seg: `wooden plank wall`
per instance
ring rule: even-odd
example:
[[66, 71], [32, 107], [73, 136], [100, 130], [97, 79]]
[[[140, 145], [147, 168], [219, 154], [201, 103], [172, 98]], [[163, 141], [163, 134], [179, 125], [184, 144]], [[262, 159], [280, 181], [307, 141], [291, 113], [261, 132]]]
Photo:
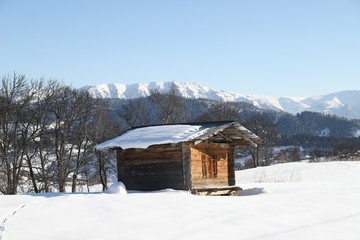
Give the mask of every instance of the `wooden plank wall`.
[[183, 170], [184, 172], [182, 157], [182, 149], [181, 145], [174, 146], [168, 145], [164, 145], [166, 146], [150, 147], [147, 149], [129, 149], [118, 151], [118, 175], [119, 181], [122, 181], [129, 190], [158, 190], [167, 188], [178, 189], [185, 189], [184, 176]]
[[[200, 187], [219, 186], [229, 186], [229, 173], [232, 174], [229, 168], [229, 157], [231, 160], [231, 147], [226, 144], [199, 144], [192, 147], [191, 150], [191, 174], [192, 188]], [[213, 178], [207, 178], [203, 176], [203, 170], [202, 155], [205, 154], [205, 157], [217, 158], [217, 177]]]

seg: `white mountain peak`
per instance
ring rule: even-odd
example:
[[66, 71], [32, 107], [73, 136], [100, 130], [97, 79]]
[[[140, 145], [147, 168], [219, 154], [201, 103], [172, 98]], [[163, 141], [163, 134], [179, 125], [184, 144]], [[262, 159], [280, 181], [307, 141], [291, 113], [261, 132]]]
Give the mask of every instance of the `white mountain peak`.
[[255, 95], [246, 95], [210, 89], [210, 88], [199, 83], [189, 82], [171, 81], [173, 82], [156, 82], [129, 84], [114, 83], [110, 84], [103, 84], [85, 87], [94, 98], [112, 98], [129, 99], [150, 96], [150, 89], [156, 89], [161, 92], [165, 92], [169, 90], [172, 84], [176, 85], [179, 92], [183, 97], [196, 99], [201, 98], [216, 100], [226, 101], [247, 102], [259, 108], [264, 109], [288, 112], [294, 114], [306, 111], [311, 111], [337, 115], [343, 117], [360, 119], [360, 91], [344, 91], [321, 96], [316, 96], [307, 98], [295, 97], [278, 97]]

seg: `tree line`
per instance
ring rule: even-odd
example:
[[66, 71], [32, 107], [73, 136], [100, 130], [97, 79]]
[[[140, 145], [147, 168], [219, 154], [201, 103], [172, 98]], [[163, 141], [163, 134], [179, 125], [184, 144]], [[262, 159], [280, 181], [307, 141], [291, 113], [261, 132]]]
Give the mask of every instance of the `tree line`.
[[[247, 164], [252, 167], [264, 164], [271, 164], [276, 157], [278, 162], [287, 161], [296, 161], [300, 159], [300, 149], [308, 148], [311, 153], [317, 156], [324, 154], [322, 146], [327, 143], [327, 149], [331, 149], [333, 153], [344, 154], [349, 151], [355, 153], [359, 151], [358, 141], [345, 137], [345, 129], [354, 129], [359, 123], [312, 113], [293, 115], [271, 111], [260, 110], [248, 103], [215, 101], [204, 99], [191, 99], [183, 98], [174, 83], [165, 93], [152, 88], [148, 97], [124, 100], [118, 99], [95, 99], [85, 90], [74, 89], [55, 80], [36, 79], [31, 81], [23, 75], [15, 74], [2, 77], [0, 89], [0, 194], [15, 194], [19, 191], [26, 192], [76, 191], [81, 187], [86, 187], [88, 191], [91, 185], [100, 184], [105, 191], [111, 177], [116, 175], [116, 165], [115, 154], [111, 152], [94, 152], [95, 145], [113, 137], [130, 128], [146, 125], [157, 124], [235, 120], [263, 139], [266, 143], [255, 149], [251, 148], [240, 150], [252, 156], [252, 161]], [[324, 128], [328, 125], [331, 132], [342, 133], [341, 137], [320, 135], [318, 131]], [[290, 146], [275, 154], [273, 150], [275, 146]]]
[[100, 175], [101, 165], [94, 157], [93, 148], [96, 143], [108, 138], [111, 123], [107, 124], [108, 106], [103, 101], [100, 105], [98, 100], [91, 97], [86, 91], [76, 90], [62, 84], [55, 80], [27, 80], [25, 76], [14, 73], [12, 76], [8, 75], [1, 79], [0, 96], [0, 193], [5, 194], [16, 194], [19, 190], [23, 192], [47, 192], [57, 190], [61, 192], [66, 192], [66, 185], [70, 179], [72, 192], [75, 192], [79, 182], [83, 181], [90, 185], [92, 180], [96, 179]]

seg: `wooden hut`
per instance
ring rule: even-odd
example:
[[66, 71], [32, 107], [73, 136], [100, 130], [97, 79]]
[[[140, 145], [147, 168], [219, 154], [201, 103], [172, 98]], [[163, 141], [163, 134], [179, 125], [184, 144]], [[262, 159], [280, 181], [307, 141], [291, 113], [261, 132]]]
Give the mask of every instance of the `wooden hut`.
[[182, 190], [190, 190], [194, 193], [199, 193], [204, 191], [208, 193], [218, 190], [223, 190], [230, 191], [238, 189], [235, 185], [235, 159], [234, 148], [238, 146], [248, 146], [257, 147], [262, 141], [260, 138], [238, 123], [233, 121], [228, 121], [224, 122], [218, 122], [175, 124], [160, 125], [141, 127], [128, 130], [119, 136], [100, 144], [95, 147], [96, 151], [102, 151], [108, 149], [115, 149], [117, 154], [117, 166], [118, 180], [124, 183], [128, 190], [158, 190], [168, 188]]

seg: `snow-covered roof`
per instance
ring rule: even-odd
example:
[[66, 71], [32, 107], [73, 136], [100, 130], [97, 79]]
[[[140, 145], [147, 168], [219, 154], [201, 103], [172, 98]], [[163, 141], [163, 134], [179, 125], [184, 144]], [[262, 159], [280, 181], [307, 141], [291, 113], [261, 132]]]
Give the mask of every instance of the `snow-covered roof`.
[[211, 139], [214, 142], [231, 142], [237, 140], [242, 140], [254, 146], [262, 142], [260, 138], [238, 123], [231, 121], [225, 122], [192, 123], [186, 124], [171, 124], [151, 126], [141, 127], [130, 129], [119, 136], [95, 146], [95, 149], [100, 151], [108, 149], [119, 148], [125, 149], [132, 148], [140, 148], [145, 149], [152, 145], [167, 144], [191, 141], [198, 143]]

